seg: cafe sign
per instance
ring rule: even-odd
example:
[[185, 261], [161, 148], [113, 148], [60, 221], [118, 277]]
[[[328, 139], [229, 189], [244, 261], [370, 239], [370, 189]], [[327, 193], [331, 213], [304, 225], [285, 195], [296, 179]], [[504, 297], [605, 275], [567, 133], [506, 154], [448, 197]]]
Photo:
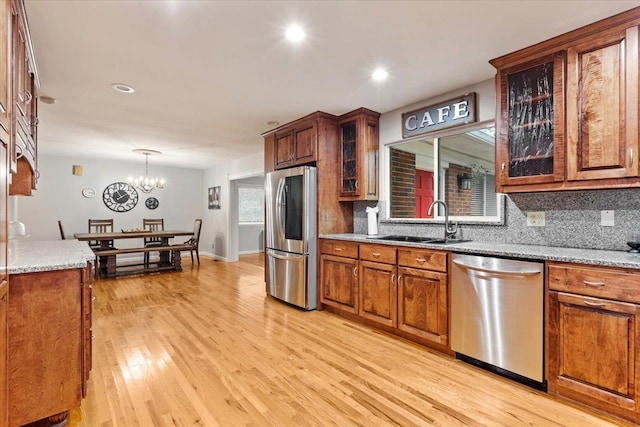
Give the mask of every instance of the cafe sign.
[[455, 98], [436, 104], [408, 112], [402, 114], [403, 132], [403, 138], [407, 138], [413, 136], [447, 128], [476, 122], [475, 91]]

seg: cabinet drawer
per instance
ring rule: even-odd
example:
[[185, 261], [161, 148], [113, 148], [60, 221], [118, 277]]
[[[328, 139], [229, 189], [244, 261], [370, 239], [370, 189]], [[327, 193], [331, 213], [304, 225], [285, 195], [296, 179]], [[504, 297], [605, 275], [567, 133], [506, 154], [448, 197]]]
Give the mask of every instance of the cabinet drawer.
[[383, 245], [361, 244], [359, 250], [360, 254], [359, 257], [361, 260], [365, 260], [389, 264], [396, 264], [396, 249], [397, 248]]
[[358, 258], [358, 243], [352, 242], [343, 241], [335, 240], [321, 240], [321, 253], [326, 254], [331, 254], [351, 258]]
[[446, 272], [447, 270], [447, 254], [444, 252], [430, 250], [410, 249], [406, 249], [398, 248], [398, 265], [403, 266]]
[[548, 263], [548, 282], [550, 290], [562, 291], [572, 293], [628, 302], [640, 303], [640, 272], [636, 273], [625, 270], [610, 268]]

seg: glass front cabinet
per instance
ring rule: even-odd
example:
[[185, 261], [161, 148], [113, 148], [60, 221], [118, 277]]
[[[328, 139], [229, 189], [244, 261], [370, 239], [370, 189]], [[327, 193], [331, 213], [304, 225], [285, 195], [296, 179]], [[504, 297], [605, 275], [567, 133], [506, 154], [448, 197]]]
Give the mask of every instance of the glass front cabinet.
[[498, 191], [506, 191], [505, 187], [516, 185], [561, 182], [564, 178], [564, 137], [563, 133], [564, 113], [564, 53], [558, 53], [535, 61], [500, 70], [497, 76], [496, 89], [498, 93], [500, 119], [496, 124], [496, 149], [497, 181]]
[[339, 117], [340, 167], [340, 201], [367, 200], [378, 200], [378, 147], [379, 143], [378, 130], [380, 113], [361, 108]]

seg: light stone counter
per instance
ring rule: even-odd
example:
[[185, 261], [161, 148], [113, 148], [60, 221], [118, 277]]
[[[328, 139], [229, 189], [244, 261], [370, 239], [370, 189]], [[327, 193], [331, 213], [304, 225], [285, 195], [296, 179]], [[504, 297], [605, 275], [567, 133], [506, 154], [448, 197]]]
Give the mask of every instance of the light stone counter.
[[543, 246], [493, 243], [484, 243], [480, 241], [452, 244], [437, 244], [402, 242], [382, 240], [362, 234], [327, 234], [319, 236], [322, 238], [391, 245], [444, 250], [459, 253], [509, 257], [536, 260], [547, 260], [636, 269], [640, 269], [640, 254], [634, 254], [623, 251], [599, 250]]
[[8, 270], [9, 274], [29, 273], [42, 271], [61, 270], [75, 268], [85, 268], [87, 261], [94, 262], [95, 255], [86, 242], [81, 242], [77, 240], [43, 241], [38, 241], [20, 240], [18, 239], [9, 241], [8, 266]]

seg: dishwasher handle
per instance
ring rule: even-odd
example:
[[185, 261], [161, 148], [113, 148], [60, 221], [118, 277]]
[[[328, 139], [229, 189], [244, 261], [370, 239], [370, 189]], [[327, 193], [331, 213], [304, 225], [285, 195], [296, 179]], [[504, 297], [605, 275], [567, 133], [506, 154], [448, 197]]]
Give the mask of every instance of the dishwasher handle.
[[488, 273], [517, 276], [530, 276], [534, 275], [541, 274], [541, 270], [537, 268], [520, 268], [516, 270], [502, 270], [494, 268], [488, 268], [475, 265], [470, 265], [463, 262], [455, 259], [451, 262], [459, 266], [470, 270], [474, 270], [487, 273]]

